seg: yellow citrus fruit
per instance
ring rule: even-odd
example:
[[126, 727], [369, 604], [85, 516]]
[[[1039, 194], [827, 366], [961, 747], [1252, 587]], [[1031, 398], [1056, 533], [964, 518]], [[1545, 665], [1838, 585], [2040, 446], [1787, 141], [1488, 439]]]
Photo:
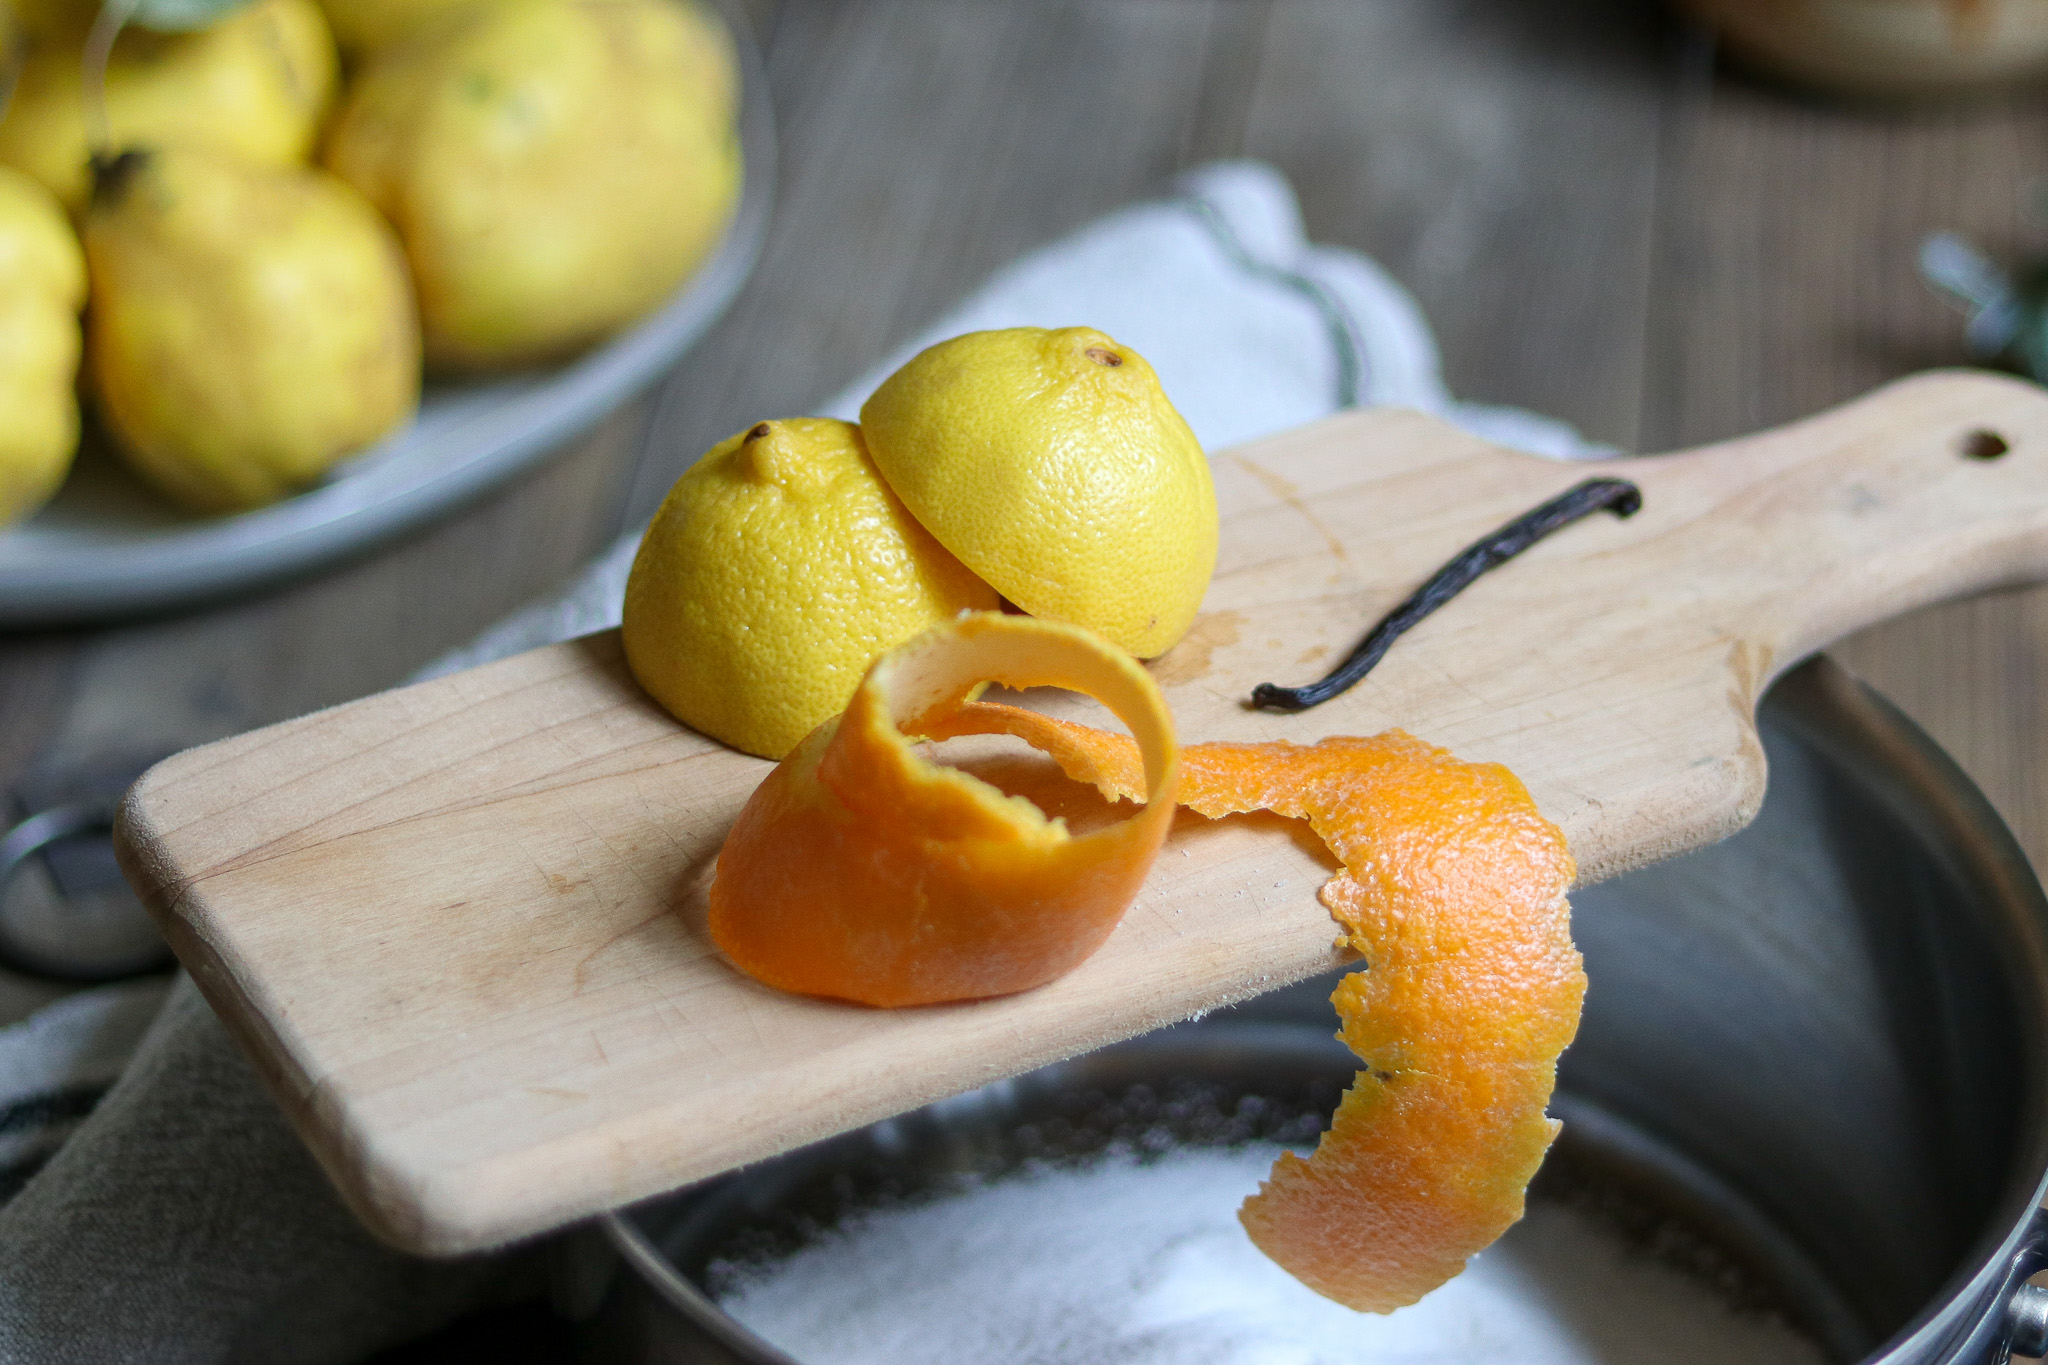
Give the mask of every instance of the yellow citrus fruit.
[[56, 490], [71, 466], [81, 425], [75, 386], [81, 346], [79, 310], [85, 300], [86, 272], [80, 245], [59, 203], [38, 183], [21, 173], [0, 165], [0, 414], [0, 526], [34, 510]]
[[198, 510], [238, 510], [274, 501], [314, 481], [336, 461], [410, 421], [419, 402], [421, 342], [406, 264], [390, 228], [362, 198], [338, 179], [308, 167], [271, 168], [186, 147], [124, 154], [103, 172], [84, 226], [91, 288], [87, 359], [101, 414], [131, 468], [167, 495]]
[[627, 581], [622, 638], [634, 677], [678, 720], [739, 749], [779, 761], [812, 730], [844, 709], [874, 656], [965, 610], [994, 610], [999, 598], [917, 524], [877, 474], [857, 426], [836, 420], [805, 418], [763, 422], [715, 447], [673, 486], [644, 537]]
[[889, 377], [866, 402], [860, 417], [874, 462], [895, 493], [941, 544], [1017, 606], [1034, 615], [1084, 626], [1141, 658], [1159, 655], [1180, 639], [1193, 621], [1214, 568], [1219, 526], [1214, 490], [1204, 452], [1141, 355], [1097, 330], [1020, 328], [966, 334], [926, 349]]
[[739, 81], [732, 38], [722, 24], [697, 6], [662, 0], [504, 0], [476, 7], [376, 55], [352, 82], [327, 143], [326, 162], [390, 218], [404, 242], [417, 285], [430, 362], [476, 370], [552, 360], [609, 335], [660, 306], [718, 248], [741, 195], [744, 161], [733, 119]]
[[[278, 167], [303, 163], [309, 155], [337, 84], [338, 63], [327, 24], [314, 0], [256, 0], [201, 30], [171, 34], [127, 29], [116, 44], [104, 77], [106, 109], [115, 148], [148, 147], [192, 148]], [[0, 111], [0, 160], [40, 179], [74, 214], [84, 210], [92, 185], [82, 58], [85, 35], [82, 25], [65, 36], [42, 37], [27, 47], [11, 100]], [[89, 23], [97, 3], [72, 6]]]

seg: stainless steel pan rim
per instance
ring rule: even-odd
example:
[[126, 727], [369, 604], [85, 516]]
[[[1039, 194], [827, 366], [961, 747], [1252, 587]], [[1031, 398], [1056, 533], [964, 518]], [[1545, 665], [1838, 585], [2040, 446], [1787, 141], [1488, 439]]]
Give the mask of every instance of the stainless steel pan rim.
[[627, 1267], [669, 1306], [682, 1315], [719, 1345], [741, 1359], [765, 1365], [804, 1365], [739, 1323], [680, 1273], [639, 1228], [621, 1213], [605, 1214], [599, 1222], [605, 1238]]

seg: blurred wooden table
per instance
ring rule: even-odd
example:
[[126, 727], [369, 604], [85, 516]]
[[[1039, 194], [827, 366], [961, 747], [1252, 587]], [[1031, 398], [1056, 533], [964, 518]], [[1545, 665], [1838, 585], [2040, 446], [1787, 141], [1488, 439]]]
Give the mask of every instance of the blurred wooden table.
[[[762, 416], [792, 413], [834, 391], [1000, 264], [1118, 205], [1159, 191], [1177, 168], [1215, 157], [1265, 157], [1298, 186], [1313, 237], [1371, 252], [1417, 293], [1436, 324], [1457, 393], [1546, 410], [1626, 449], [1654, 450], [1732, 435], [1804, 415], [1908, 370], [1961, 360], [1958, 321], [1917, 283], [1913, 254], [1927, 231], [1960, 228], [1997, 249], [2022, 245], [2048, 150], [2048, 93], [1903, 113], [1828, 107], [1713, 71], [1709, 48], [1639, 0], [756, 0], [782, 121], [785, 159], [776, 227], [756, 278], [727, 319], [651, 399], [620, 414], [540, 475], [398, 545], [289, 588], [175, 618], [86, 631], [0, 637], [0, 783], [116, 750], [196, 743], [383, 688], [569, 576], [577, 564], [649, 511], [670, 480], [709, 443]], [[1840, 654], [1920, 718], [1984, 784], [2038, 860], [2048, 856], [2048, 595], [2027, 591], [1931, 611], [1850, 640]]]

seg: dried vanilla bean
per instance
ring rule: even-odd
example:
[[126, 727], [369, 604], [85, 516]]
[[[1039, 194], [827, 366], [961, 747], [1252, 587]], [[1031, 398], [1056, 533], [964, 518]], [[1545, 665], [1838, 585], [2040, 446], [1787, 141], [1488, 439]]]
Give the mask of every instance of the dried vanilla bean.
[[1298, 688], [1266, 683], [1255, 688], [1250, 701], [1255, 708], [1297, 713], [1332, 699], [1356, 684], [1380, 661], [1397, 638], [1488, 571], [1508, 561], [1552, 533], [1594, 512], [1608, 510], [1625, 519], [1642, 507], [1642, 493], [1632, 482], [1611, 478], [1588, 479], [1512, 521], [1465, 549], [1383, 620], [1338, 667], [1318, 682]]

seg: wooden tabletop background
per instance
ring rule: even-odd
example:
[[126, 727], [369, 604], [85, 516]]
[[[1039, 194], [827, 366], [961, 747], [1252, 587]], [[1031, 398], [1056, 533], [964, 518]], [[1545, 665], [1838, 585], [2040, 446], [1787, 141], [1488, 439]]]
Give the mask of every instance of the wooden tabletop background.
[[[292, 586], [175, 617], [91, 630], [0, 636], [0, 785], [116, 752], [194, 744], [382, 689], [568, 577], [579, 563], [650, 512], [669, 482], [713, 441], [762, 417], [797, 414], [843, 385], [1003, 263], [1124, 203], [1160, 192], [1177, 169], [1217, 157], [1255, 156], [1276, 164], [1297, 186], [1313, 238], [1370, 252], [1416, 293], [1436, 326], [1456, 393], [1548, 411], [1625, 450], [1653, 451], [1727, 437], [1802, 416], [1917, 368], [1963, 362], [1959, 319], [1917, 281], [1914, 252], [1928, 231], [1959, 228], [2001, 254], [2048, 242], [2035, 210], [2048, 164], [2048, 90], [1907, 110], [1846, 107], [1795, 95], [1717, 67], [1710, 38], [1670, 21], [1648, 0], [751, 0], [772, 73], [784, 152], [775, 225], [757, 274], [728, 316], [650, 397], [623, 410], [541, 472], [430, 529]], [[1915, 715], [1985, 787], [2038, 861], [2048, 854], [2048, 593], [2029, 590], [1931, 610], [1846, 641], [1837, 654]]]

